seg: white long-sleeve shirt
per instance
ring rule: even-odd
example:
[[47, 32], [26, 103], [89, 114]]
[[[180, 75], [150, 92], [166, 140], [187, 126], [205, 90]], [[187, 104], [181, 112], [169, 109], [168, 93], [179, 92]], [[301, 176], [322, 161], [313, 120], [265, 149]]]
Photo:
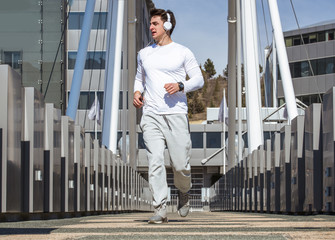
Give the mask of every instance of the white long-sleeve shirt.
[[[134, 92], [138, 91], [144, 94], [144, 100], [143, 113], [152, 112], [158, 114], [165, 114], [188, 113], [186, 93], [202, 88], [204, 81], [201, 71], [193, 53], [187, 48], [179, 44], [173, 42], [163, 46], [161, 46], [154, 44], [143, 49], [138, 54], [138, 63], [137, 72], [134, 85]], [[163, 86], [167, 83], [176, 83], [178, 82], [183, 82], [184, 86], [184, 91], [170, 95]], [[186, 75], [188, 75], [190, 79], [186, 81]]]

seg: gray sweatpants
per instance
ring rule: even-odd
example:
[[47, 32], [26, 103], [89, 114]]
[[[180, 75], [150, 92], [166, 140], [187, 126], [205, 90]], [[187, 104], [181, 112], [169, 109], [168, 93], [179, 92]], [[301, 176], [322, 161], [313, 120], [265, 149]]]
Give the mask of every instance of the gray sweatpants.
[[149, 178], [149, 185], [153, 195], [153, 206], [158, 207], [166, 204], [168, 192], [168, 189], [166, 177], [166, 171], [164, 163], [164, 155], [165, 143], [167, 147], [170, 155], [170, 161], [174, 174], [174, 184], [181, 192], [185, 193], [189, 191], [191, 187], [191, 169], [190, 165], [191, 149], [191, 142], [187, 114], [179, 114], [159, 115], [152, 113], [147, 113], [142, 116], [140, 126], [143, 132], [143, 137], [147, 152], [147, 156], [149, 164], [149, 170], [148, 174]]

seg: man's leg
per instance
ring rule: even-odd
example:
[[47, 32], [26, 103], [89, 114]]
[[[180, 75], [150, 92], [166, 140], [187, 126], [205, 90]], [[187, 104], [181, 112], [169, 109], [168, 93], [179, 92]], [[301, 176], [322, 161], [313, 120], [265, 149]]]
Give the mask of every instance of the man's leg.
[[188, 120], [185, 114], [176, 114], [172, 115], [166, 115], [166, 119], [170, 127], [170, 131], [166, 133], [164, 132], [166, 139], [167, 145], [169, 152], [174, 173], [174, 184], [181, 192], [185, 193], [189, 191], [191, 187], [191, 168], [190, 164], [191, 152], [191, 142], [189, 130], [188, 125]]
[[146, 146], [147, 151], [147, 155], [149, 166], [149, 171], [148, 173], [150, 190], [152, 191], [153, 197], [153, 206], [156, 208], [163, 206], [165, 207], [167, 198], [167, 190], [168, 192], [166, 177], [166, 171], [164, 163], [164, 158], [165, 140], [161, 130], [159, 120], [157, 120], [155, 115], [142, 115], [141, 126], [143, 132], [143, 136], [144, 142]]
[[181, 217], [186, 217], [189, 211], [188, 191], [190, 190], [191, 186], [191, 168], [190, 164], [191, 150], [191, 142], [187, 116], [183, 114], [177, 114], [175, 115], [166, 115], [166, 120], [170, 128], [168, 133], [164, 133], [166, 138], [168, 148], [174, 173], [174, 182], [175, 186], [179, 189], [179, 195], [178, 212]]

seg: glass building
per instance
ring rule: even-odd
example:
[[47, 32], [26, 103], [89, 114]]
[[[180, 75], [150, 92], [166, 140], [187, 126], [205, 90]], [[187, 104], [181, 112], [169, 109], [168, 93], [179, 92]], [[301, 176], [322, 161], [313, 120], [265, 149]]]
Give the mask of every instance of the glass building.
[[11, 0], [2, 2], [0, 10], [0, 64], [8, 64], [22, 76], [22, 82], [23, 86], [35, 87], [45, 95], [46, 102], [54, 103], [56, 107], [65, 110], [64, 101], [64, 85], [65, 81], [64, 54], [64, 31], [66, 19], [65, 12], [66, 1], [60, 0]]

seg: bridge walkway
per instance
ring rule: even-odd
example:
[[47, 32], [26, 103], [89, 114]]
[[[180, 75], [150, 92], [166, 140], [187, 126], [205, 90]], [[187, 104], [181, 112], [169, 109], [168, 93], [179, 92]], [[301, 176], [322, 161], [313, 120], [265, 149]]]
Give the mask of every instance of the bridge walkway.
[[186, 218], [181, 218], [175, 213], [168, 213], [169, 223], [156, 225], [147, 223], [147, 219], [151, 216], [151, 213], [132, 213], [101, 215], [73, 218], [50, 220], [40, 220], [17, 222], [6, 222], [0, 223], [0, 238], [3, 239], [68, 239], [137, 239], [170, 239], [168, 240], [187, 239], [264, 239], [335, 239], [335, 217], [332, 215], [315, 215], [303, 216], [231, 212], [193, 212]]

